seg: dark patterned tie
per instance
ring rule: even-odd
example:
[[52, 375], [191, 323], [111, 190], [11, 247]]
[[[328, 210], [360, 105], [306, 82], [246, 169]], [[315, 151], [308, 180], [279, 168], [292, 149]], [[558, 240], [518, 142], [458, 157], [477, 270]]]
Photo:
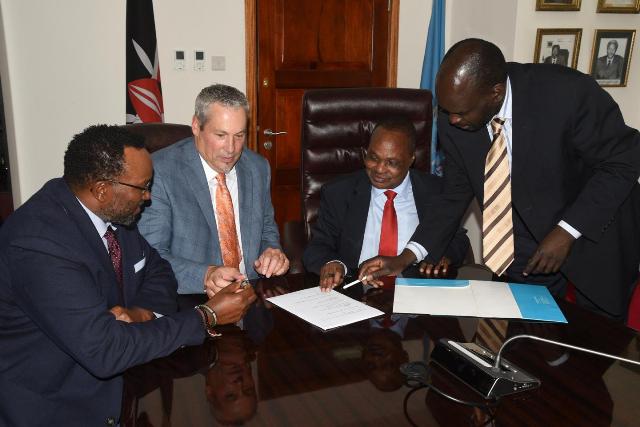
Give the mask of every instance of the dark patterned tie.
[[118, 241], [114, 231], [110, 225], [105, 233], [104, 237], [107, 241], [108, 250], [120, 289], [122, 290], [123, 283], [122, 264], [122, 257], [121, 248]]

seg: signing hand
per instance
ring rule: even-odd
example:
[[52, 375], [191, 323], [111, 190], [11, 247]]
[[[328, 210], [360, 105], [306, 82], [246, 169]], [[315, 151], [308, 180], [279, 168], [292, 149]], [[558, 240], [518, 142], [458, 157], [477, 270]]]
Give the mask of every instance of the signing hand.
[[240, 282], [234, 282], [219, 291], [205, 303], [216, 313], [218, 324], [228, 324], [237, 322], [242, 318], [250, 306], [256, 298], [256, 296], [252, 286], [240, 287]]
[[285, 254], [280, 249], [272, 248], [267, 248], [259, 257], [254, 264], [256, 272], [268, 278], [274, 275], [283, 275], [289, 268], [289, 261]]
[[212, 265], [207, 268], [204, 279], [204, 288], [208, 297], [211, 298], [222, 289], [226, 287], [230, 284], [236, 281], [243, 281], [246, 277], [240, 273], [238, 269], [233, 267], [217, 266]]
[[383, 287], [383, 282], [376, 279], [380, 277], [399, 274], [416, 259], [412, 251], [404, 249], [402, 253], [395, 257], [377, 256], [362, 263], [359, 269], [358, 278], [365, 284], [369, 284], [375, 287]]
[[450, 259], [446, 257], [442, 257], [439, 262], [435, 265], [426, 261], [422, 261], [419, 265], [419, 271], [422, 276], [429, 278], [443, 278], [447, 276], [448, 270], [451, 263]]
[[150, 311], [143, 308], [136, 307], [127, 308], [117, 305], [108, 310], [116, 317], [116, 320], [122, 321], [128, 323], [132, 323], [143, 322], [154, 319], [155, 317], [154, 313]]
[[560, 226], [555, 226], [549, 234], [542, 240], [534, 254], [529, 260], [522, 274], [526, 276], [530, 274], [547, 274], [557, 272], [563, 264], [569, 253], [575, 238]]
[[345, 272], [342, 264], [338, 262], [332, 261], [322, 266], [319, 273], [320, 279], [320, 287], [323, 292], [327, 292], [339, 285], [343, 282]]

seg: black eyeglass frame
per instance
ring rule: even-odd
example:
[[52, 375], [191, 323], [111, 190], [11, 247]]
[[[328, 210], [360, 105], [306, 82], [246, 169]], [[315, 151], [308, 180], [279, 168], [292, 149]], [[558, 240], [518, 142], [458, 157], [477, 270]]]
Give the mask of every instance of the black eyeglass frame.
[[145, 186], [144, 187], [119, 181], [115, 180], [109, 180], [109, 182], [116, 184], [118, 184], [129, 187], [134, 188], [139, 190], [144, 194], [145, 192], [150, 193], [151, 191], [151, 182], [150, 182]]

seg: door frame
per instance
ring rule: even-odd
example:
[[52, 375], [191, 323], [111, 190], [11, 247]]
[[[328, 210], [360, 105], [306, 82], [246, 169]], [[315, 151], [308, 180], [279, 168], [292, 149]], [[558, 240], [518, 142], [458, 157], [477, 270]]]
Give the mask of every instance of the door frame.
[[[257, 58], [257, 21], [257, 0], [244, 0], [245, 14], [245, 56], [246, 78], [246, 95], [249, 103], [250, 111], [249, 124], [248, 147], [254, 151], [257, 151], [257, 134], [259, 130], [257, 123], [257, 88], [259, 84], [257, 74], [258, 59]], [[399, 4], [400, 0], [388, 0], [388, 9], [390, 13], [389, 46], [387, 69], [387, 87], [396, 87], [397, 81], [398, 38], [399, 24]]]

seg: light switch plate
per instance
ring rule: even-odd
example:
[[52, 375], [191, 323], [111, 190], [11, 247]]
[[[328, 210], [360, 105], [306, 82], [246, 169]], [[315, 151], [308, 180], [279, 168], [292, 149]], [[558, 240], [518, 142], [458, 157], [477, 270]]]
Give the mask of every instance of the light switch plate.
[[174, 70], [181, 71], [185, 70], [185, 51], [183, 50], [175, 50], [174, 53]]
[[214, 71], [224, 71], [226, 68], [226, 57], [224, 56], [213, 56], [211, 57], [212, 69]]
[[194, 52], [194, 70], [197, 71], [204, 71], [205, 69], [205, 51], [200, 49], [196, 49]]

